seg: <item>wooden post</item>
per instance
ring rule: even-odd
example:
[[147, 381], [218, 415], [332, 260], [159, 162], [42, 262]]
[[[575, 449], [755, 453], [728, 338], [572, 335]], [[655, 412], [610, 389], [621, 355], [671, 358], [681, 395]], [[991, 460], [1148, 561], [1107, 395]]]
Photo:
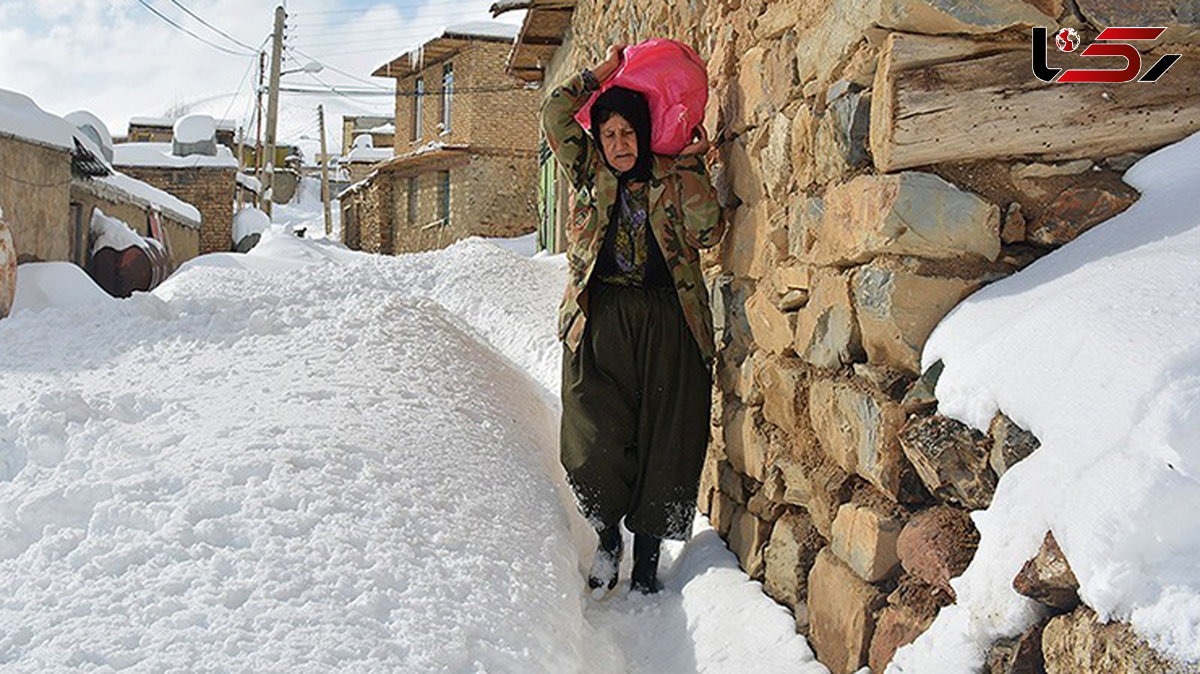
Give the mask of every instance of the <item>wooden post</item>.
[[326, 143], [326, 135], [325, 118], [322, 105], [318, 105], [321, 151], [320, 156], [323, 206], [324, 214], [324, 230], [327, 239], [332, 234], [330, 198], [328, 176], [328, 157]]
[[284, 22], [287, 15], [282, 5], [276, 7], [273, 39], [272, 58], [269, 83], [267, 123], [266, 130], [265, 167], [263, 185], [264, 194], [271, 197], [263, 200], [262, 209], [268, 216], [272, 214], [274, 165], [276, 150], [276, 131], [278, 112]]
[[263, 153], [262, 136], [262, 95], [265, 73], [265, 52], [260, 51], [260, 66], [258, 84], [256, 91], [257, 104], [256, 119], [256, 134], [254, 178], [260, 182], [260, 187], [255, 196], [255, 207], [261, 207], [262, 158]]
[[244, 167], [244, 127], [238, 126], [238, 140], [237, 144], [238, 164], [237, 175], [235, 178], [235, 192], [237, 196], [237, 211], [241, 210], [244, 204], [243, 199], [243, 194], [244, 188], [239, 184], [238, 180], [243, 175]]

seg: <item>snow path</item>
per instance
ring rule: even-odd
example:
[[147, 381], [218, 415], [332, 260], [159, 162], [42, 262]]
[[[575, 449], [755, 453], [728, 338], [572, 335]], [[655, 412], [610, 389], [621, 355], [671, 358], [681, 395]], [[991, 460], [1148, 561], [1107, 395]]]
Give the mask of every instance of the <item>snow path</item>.
[[465, 242], [438, 253], [380, 259], [269, 232], [252, 255], [206, 255], [152, 294], [94, 307], [21, 312], [0, 323], [0, 601], [0, 664], [14, 671], [212, 668], [249, 671], [653, 672], [825, 671], [793, 630], [790, 617], [748, 581], [715, 533], [698, 520], [696, 538], [665, 551], [660, 598], [618, 595], [601, 605], [584, 598], [580, 571], [594, 541], [566, 500], [556, 456], [558, 351], [553, 312], [563, 280], [561, 258], [525, 260], [481, 241]]

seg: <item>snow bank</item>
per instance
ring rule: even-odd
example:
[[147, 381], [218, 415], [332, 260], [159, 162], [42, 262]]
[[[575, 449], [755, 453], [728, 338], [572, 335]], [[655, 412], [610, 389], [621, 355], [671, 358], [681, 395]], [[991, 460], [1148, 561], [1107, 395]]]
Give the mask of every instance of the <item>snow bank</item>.
[[[60, 262], [24, 263], [17, 266], [17, 286], [11, 313], [13, 317], [24, 311], [39, 311], [49, 308], [72, 308], [85, 309], [115, 303], [114, 299], [103, 290], [81, 269], [72, 263]], [[5, 448], [2, 435], [0, 435], [0, 465], [4, 462], [3, 456]], [[11, 343], [5, 342], [7, 350]], [[9, 322], [16, 319], [10, 317]]]
[[92, 214], [89, 230], [93, 241], [92, 250], [94, 252], [106, 247], [119, 251], [134, 247], [145, 248], [147, 244], [144, 238], [128, 226], [124, 221], [107, 216], [97, 207]]
[[1011, 582], [1023, 562], [1035, 553], [1046, 530], [1052, 530], [1080, 582], [1082, 599], [1105, 619], [1126, 620], [1157, 649], [1179, 661], [1200, 662], [1200, 531], [1194, 519], [1200, 508], [1200, 348], [1195, 334], [1200, 318], [1200, 219], [1195, 208], [1196, 185], [1200, 183], [1200, 138], [1200, 133], [1142, 159], [1124, 178], [1144, 195], [1132, 207], [1019, 273], [988, 286], [957, 307], [933, 333], [922, 356], [926, 366], [939, 359], [946, 365], [936, 390], [941, 412], [983, 430], [998, 409], [1038, 436], [1042, 447], [1001, 477], [991, 508], [973, 515], [983, 538], [971, 566], [954, 582], [958, 603], [943, 610], [928, 632], [898, 654], [888, 672], [977, 671], [985, 649], [997, 637], [1016, 634], [1038, 617], [1036, 605], [1012, 591]]
[[74, 151], [74, 128], [62, 119], [43, 110], [29, 97], [13, 91], [0, 89], [0, 133], [6, 134], [69, 151]]
[[270, 216], [258, 209], [251, 206], [246, 206], [235, 215], [232, 227], [232, 240], [235, 245], [248, 236], [264, 232], [271, 224]]
[[615, 653], [602, 648], [582, 615], [575, 556], [558, 496], [540, 458], [555, 446], [555, 420], [518, 371], [476, 342], [459, 318], [375, 279], [377, 262], [357, 256], [334, 273], [324, 264], [293, 268], [285, 274], [194, 267], [173, 278], [166, 293], [28, 319], [19, 314], [0, 323], [0, 368], [5, 374], [0, 400], [0, 625], [0, 661], [18, 670], [194, 669], [199, 661], [216, 670], [273, 672], [312, 671], [616, 671]]
[[764, 596], [701, 517], [692, 542], [669, 544], [663, 554], [664, 593], [652, 598], [620, 594], [603, 604], [586, 597], [581, 569], [595, 540], [577, 540], [582, 521], [565, 495], [557, 454], [559, 352], [555, 310], [567, 276], [564, 256], [524, 258], [479, 239], [461, 241], [447, 250], [392, 258], [354, 252], [332, 243], [292, 237], [285, 226], [273, 225], [252, 252], [197, 257], [154, 292], [90, 307], [0, 321], [0, 514], [0, 625], [0, 662], [25, 669], [195, 669], [244, 671], [659, 672], [792, 672], [823, 674], [788, 613]]

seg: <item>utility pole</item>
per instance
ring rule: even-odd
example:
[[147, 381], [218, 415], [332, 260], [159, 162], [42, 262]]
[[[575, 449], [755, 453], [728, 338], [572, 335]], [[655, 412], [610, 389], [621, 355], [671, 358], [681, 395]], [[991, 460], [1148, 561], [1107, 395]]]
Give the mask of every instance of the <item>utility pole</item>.
[[276, 146], [276, 130], [279, 100], [279, 92], [283, 39], [283, 31], [286, 13], [281, 4], [275, 11], [272, 56], [268, 97], [268, 109], [266, 135], [265, 166], [263, 185], [265, 193], [272, 196], [264, 200], [264, 212], [270, 217], [272, 210]]
[[328, 158], [326, 142], [325, 118], [322, 105], [318, 105], [318, 112], [320, 132], [321, 153], [320, 157], [323, 205], [324, 209], [324, 230], [327, 239], [332, 234], [330, 198], [328, 176]]
[[237, 211], [241, 211], [244, 204], [243, 199], [244, 188], [240, 184], [244, 170], [244, 140], [245, 131], [243, 126], [239, 125], [237, 139], [238, 171], [235, 183], [235, 190], [237, 197]]
[[256, 132], [254, 176], [260, 183], [260, 188], [255, 200], [255, 207], [261, 206], [262, 158], [263, 154], [262, 133], [262, 119], [263, 115], [262, 104], [262, 95], [265, 73], [265, 61], [266, 55], [264, 51], [260, 51], [260, 64], [258, 83], [256, 91], [257, 104], [256, 119]]

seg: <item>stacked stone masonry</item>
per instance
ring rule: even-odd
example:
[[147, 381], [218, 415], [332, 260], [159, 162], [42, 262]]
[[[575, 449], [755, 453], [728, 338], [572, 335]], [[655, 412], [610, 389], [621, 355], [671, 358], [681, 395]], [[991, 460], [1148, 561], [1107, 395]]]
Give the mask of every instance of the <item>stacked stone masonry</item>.
[[[966, 569], [979, 539], [967, 512], [988, 506], [1001, 474], [1037, 448], [1037, 439], [1000, 414], [986, 435], [936, 415], [933, 387], [940, 368], [921, 361], [922, 348], [934, 327], [959, 301], [988, 283], [1013, 273], [1134, 203], [1138, 195], [1119, 179], [1136, 158], [1200, 128], [1200, 71], [1171, 72], [1172, 87], [1143, 88], [1110, 100], [1036, 81], [1029, 66], [1031, 26], [1074, 26], [1087, 42], [1107, 25], [1167, 25], [1170, 30], [1155, 48], [1200, 58], [1200, 28], [1177, 24], [1177, 2], [1124, 4], [1095, 0], [995, 0], [981, 4], [942, 0], [706, 0], [581, 0], [576, 6], [568, 39], [546, 72], [548, 87], [601, 59], [608, 44], [668, 36], [694, 45], [708, 64], [711, 90], [705, 125], [716, 146], [708, 158], [730, 227], [722, 244], [704, 255], [720, 348], [716, 365], [712, 433], [699, 504], [751, 577], [763, 579], [765, 592], [794, 611], [798, 631], [808, 635], [819, 659], [835, 673], [884, 670], [898, 648], [919, 636], [955, 595], [950, 580]], [[1094, 618], [1074, 608], [1016, 640], [996, 645], [989, 671], [1106, 671], [1121, 653], [1149, 653], [1124, 626], [1096, 628]], [[1056, 54], [1066, 68], [1079, 64], [1075, 55]]]

